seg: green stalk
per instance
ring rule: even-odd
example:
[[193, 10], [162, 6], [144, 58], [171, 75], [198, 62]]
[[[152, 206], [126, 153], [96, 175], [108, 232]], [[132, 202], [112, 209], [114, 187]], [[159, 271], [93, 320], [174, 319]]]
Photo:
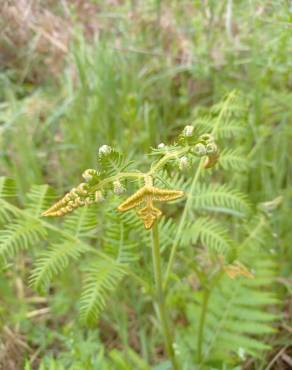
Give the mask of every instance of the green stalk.
[[[166, 271], [164, 278], [164, 287], [166, 287], [168, 283], [170, 275], [174, 262], [175, 255], [184, 229], [187, 217], [188, 212], [192, 201], [191, 197], [187, 197], [187, 200], [183, 211], [175, 238], [172, 246], [168, 263]], [[215, 134], [228, 106], [230, 102], [234, 97], [237, 92], [233, 91], [229, 95], [224, 104], [219, 114], [211, 134], [215, 136]], [[189, 190], [188, 194], [192, 195], [197, 184], [199, 177], [201, 171], [203, 167], [203, 160], [201, 159], [198, 166]]]
[[172, 364], [173, 370], [179, 370], [179, 368], [174, 351], [173, 346], [173, 339], [170, 328], [168, 315], [165, 304], [165, 298], [162, 283], [161, 261], [160, 257], [159, 236], [157, 222], [155, 222], [152, 229], [152, 254], [154, 275], [156, 295], [156, 300], [158, 308], [160, 321], [162, 328], [164, 338], [165, 346], [167, 353]]
[[[177, 248], [181, 239], [181, 237], [185, 224], [189, 208], [189, 204], [191, 203], [191, 197], [188, 197], [182, 214], [176, 235], [171, 251], [166, 271], [164, 279], [164, 284], [166, 288], [174, 261], [175, 256]], [[189, 192], [189, 194], [193, 194], [196, 185], [199, 178], [199, 176], [202, 166], [203, 160], [201, 159], [191, 185]]]
[[203, 286], [203, 299], [201, 307], [201, 311], [199, 325], [197, 341], [197, 348], [198, 354], [197, 356], [198, 364], [201, 365], [203, 361], [203, 353], [202, 353], [204, 337], [204, 333], [206, 318], [208, 310], [209, 299], [212, 292], [219, 282], [224, 274], [224, 270], [220, 269], [218, 273], [214, 276], [212, 281], [211, 282], [208, 286]]
[[202, 349], [203, 345], [204, 329], [207, 311], [209, 298], [210, 294], [210, 290], [207, 288], [205, 288], [204, 292], [200, 318], [198, 333], [197, 347], [198, 355], [198, 362], [200, 365], [202, 358]]

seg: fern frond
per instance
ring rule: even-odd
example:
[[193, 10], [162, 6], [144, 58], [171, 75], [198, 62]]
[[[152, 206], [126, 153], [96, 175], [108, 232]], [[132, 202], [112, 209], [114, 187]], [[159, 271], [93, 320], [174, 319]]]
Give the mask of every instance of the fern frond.
[[137, 260], [138, 256], [137, 250], [138, 246], [138, 239], [133, 236], [133, 232], [137, 227], [140, 229], [140, 222], [137, 216], [133, 213], [125, 213], [121, 214], [113, 211], [108, 214], [107, 224], [105, 228], [103, 241], [105, 246], [105, 251], [114, 258], [117, 262], [127, 264]]
[[228, 170], [243, 171], [247, 169], [248, 167], [248, 162], [244, 154], [242, 153], [240, 149], [233, 150], [231, 149], [224, 149], [220, 154], [220, 159], [219, 164], [224, 168], [222, 169]]
[[216, 184], [212, 184], [206, 185], [202, 184], [198, 184], [195, 188], [194, 193], [189, 195], [192, 199], [192, 208], [195, 210], [206, 210], [225, 213], [237, 216], [242, 216], [250, 211], [250, 205], [245, 195], [239, 191], [226, 185]]
[[48, 208], [53, 201], [55, 197], [55, 194], [52, 188], [51, 188], [47, 185], [33, 185], [27, 195], [27, 198], [25, 204], [27, 210], [32, 214], [36, 216], [38, 216]]
[[191, 180], [190, 178], [185, 178], [181, 173], [177, 172], [174, 174], [170, 175], [165, 171], [164, 171], [158, 176], [157, 177], [157, 183], [163, 188], [175, 189], [179, 189], [186, 192], [190, 184]]
[[15, 183], [14, 179], [2, 176], [1, 178], [0, 176], [0, 198], [8, 198], [15, 197], [17, 193], [16, 183]]
[[[237, 92], [234, 91], [229, 94], [223, 99], [212, 106], [210, 110], [210, 113], [214, 115], [219, 115], [222, 111], [223, 110], [224, 111], [223, 118], [226, 119], [231, 116], [238, 118], [241, 118], [245, 116], [247, 112], [248, 107], [248, 103], [247, 98]], [[228, 104], [225, 103], [228, 101]]]
[[266, 236], [270, 234], [270, 230], [267, 223], [266, 218], [262, 215], [257, 215], [247, 222], [243, 224], [243, 227], [246, 237], [240, 246], [241, 251], [243, 255], [246, 251], [248, 253], [251, 249], [255, 252], [266, 245]]
[[46, 237], [47, 234], [45, 228], [39, 222], [25, 219], [23, 220], [21, 219], [14, 223], [10, 224], [0, 231], [0, 256], [5, 260], [14, 256], [18, 252], [23, 249], [27, 249]]
[[[177, 232], [177, 226], [175, 222], [170, 218], [162, 217], [160, 221], [158, 226], [159, 228], [160, 242], [160, 246], [161, 252], [172, 246]], [[148, 245], [150, 245], [150, 241], [149, 239]]]
[[0, 198], [0, 223], [5, 225], [6, 224], [10, 222], [12, 222], [12, 220], [18, 216], [18, 212], [10, 206], [10, 202], [9, 204], [6, 200]]
[[73, 213], [69, 214], [65, 219], [63, 225], [64, 229], [65, 229], [73, 235], [79, 238], [82, 238], [90, 236], [96, 230], [97, 224], [98, 211], [96, 206], [92, 205], [91, 207], [83, 207], [78, 209]]
[[102, 155], [98, 157], [98, 162], [101, 170], [104, 176], [107, 177], [113, 176], [121, 172], [125, 171], [125, 169], [129, 168], [132, 162], [127, 159], [123, 154], [117, 151], [112, 149], [111, 152], [106, 155]]
[[224, 254], [232, 249], [234, 245], [227, 233], [225, 228], [219, 222], [209, 218], [205, 217], [199, 217], [191, 227], [188, 232], [191, 237], [192, 242], [195, 243], [200, 239], [201, 241], [209, 250], [214, 251], [220, 254]]
[[[267, 307], [279, 303], [274, 294], [270, 293], [267, 289], [273, 283], [275, 275], [275, 265], [270, 263], [266, 256], [262, 256], [254, 266], [255, 279], [240, 278], [232, 280], [225, 275], [220, 282], [210, 295], [204, 333], [203, 352], [204, 361], [213, 360], [221, 360], [230, 361], [230, 353], [236, 354], [243, 353], [246, 355], [260, 356], [263, 350], [270, 348], [262, 339], [263, 334], [271, 334], [275, 332], [272, 323], [279, 317], [267, 311]], [[188, 316], [192, 324], [190, 330], [196, 332], [198, 323], [197, 319], [200, 313], [202, 302], [202, 296], [198, 294], [197, 301], [189, 306], [188, 311]]]
[[126, 274], [126, 270], [124, 266], [116, 261], [102, 260], [98, 260], [87, 269], [84, 281], [84, 285], [80, 303], [80, 313], [82, 321], [90, 324], [96, 321], [100, 313], [106, 305], [106, 301], [110, 293], [111, 293], [116, 289], [124, 275]]
[[226, 98], [214, 105], [213, 105], [211, 109], [207, 111], [202, 109], [194, 111], [194, 125], [198, 134], [209, 132], [212, 132], [215, 128], [216, 134], [216, 138], [227, 138], [241, 136], [246, 129], [246, 116], [248, 111], [248, 107], [243, 96], [233, 91]]
[[200, 117], [194, 120], [194, 125], [198, 134], [202, 134], [208, 132], [212, 132], [213, 129], [216, 128], [216, 139], [228, 138], [240, 136], [245, 130], [244, 125], [240, 121], [233, 119], [226, 120], [222, 121], [217, 125], [217, 117], [212, 117], [208, 115], [205, 117]]
[[64, 242], [50, 246], [48, 250], [44, 251], [37, 261], [31, 275], [30, 280], [30, 284], [36, 289], [41, 290], [47, 287], [51, 281], [53, 277], [64, 271], [69, 264], [71, 260], [77, 260], [81, 254], [87, 251], [86, 245], [75, 243], [72, 241], [64, 241]]

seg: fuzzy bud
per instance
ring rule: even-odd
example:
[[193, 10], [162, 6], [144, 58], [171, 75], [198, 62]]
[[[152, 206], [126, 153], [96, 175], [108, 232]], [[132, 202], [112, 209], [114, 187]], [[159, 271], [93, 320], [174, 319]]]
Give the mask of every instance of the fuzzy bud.
[[206, 144], [211, 143], [215, 142], [214, 141], [214, 139], [213, 135], [209, 134], [203, 134], [200, 138], [200, 140], [204, 141]]
[[80, 206], [83, 206], [85, 203], [83, 199], [82, 201], [82, 199], [78, 197], [79, 198], [76, 198], [75, 202], [76, 208]]
[[194, 127], [190, 125], [187, 125], [183, 130], [183, 136], [187, 137], [191, 137], [193, 134]]
[[86, 197], [84, 200], [85, 207], [86, 206], [87, 206], [93, 203], [92, 199], [90, 197]]
[[95, 194], [95, 202], [97, 203], [103, 201], [104, 199], [103, 195], [101, 191], [96, 191]]
[[83, 177], [85, 181], [90, 181], [93, 177], [94, 176], [98, 174], [96, 170], [92, 169], [87, 169], [83, 172], [82, 177]]
[[180, 170], [184, 170], [185, 169], [189, 166], [189, 162], [187, 157], [185, 156], [184, 156], [180, 158], [179, 161], [179, 166]]
[[206, 145], [206, 150], [209, 155], [211, 154], [215, 154], [218, 150], [218, 148], [216, 144], [214, 143], [210, 143]]
[[114, 192], [114, 193], [118, 195], [122, 194], [125, 190], [125, 189], [119, 180], [117, 180], [113, 182]]
[[206, 150], [206, 146], [204, 144], [200, 143], [199, 143], [195, 145], [193, 151], [196, 155], [201, 156], [199, 157], [206, 155], [207, 151]]
[[160, 143], [158, 146], [158, 149], [163, 149], [167, 146], [163, 143]]
[[112, 149], [110, 146], [106, 145], [102, 145], [99, 149], [99, 154], [100, 156], [105, 155], [107, 155], [111, 153]]
[[81, 183], [77, 188], [75, 192], [76, 194], [77, 192], [77, 194], [82, 196], [87, 195], [88, 189], [88, 184], [84, 183]]

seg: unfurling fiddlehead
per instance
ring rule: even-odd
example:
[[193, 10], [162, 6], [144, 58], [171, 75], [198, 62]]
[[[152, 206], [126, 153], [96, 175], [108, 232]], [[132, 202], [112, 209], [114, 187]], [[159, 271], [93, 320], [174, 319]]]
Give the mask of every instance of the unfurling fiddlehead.
[[135, 193], [118, 206], [118, 211], [124, 212], [137, 207], [141, 204], [145, 202], [146, 206], [137, 211], [138, 216], [144, 221], [144, 225], [146, 229], [150, 229], [157, 218], [161, 216], [162, 212], [157, 208], [153, 207], [153, 201], [165, 202], [176, 199], [183, 196], [185, 194], [181, 191], [177, 190], [169, 190], [157, 188], [152, 185], [152, 179], [153, 178], [149, 177], [144, 180], [146, 184]]
[[[89, 169], [85, 170], [82, 176], [86, 182], [82, 183], [76, 188], [74, 188], [69, 192], [59, 201], [42, 214], [44, 216], [62, 216], [81, 206], [87, 206], [94, 203], [102, 201], [106, 195], [110, 192], [120, 195], [127, 191], [121, 181], [131, 179], [137, 180], [142, 178], [145, 184], [132, 195], [119, 205], [118, 211], [124, 212], [133, 209], [137, 209], [137, 214], [142, 220], [146, 229], [150, 229], [154, 223], [162, 214], [161, 210], [154, 206], [154, 202], [167, 202], [181, 197], [185, 194], [181, 190], [163, 189], [154, 186], [153, 182], [157, 174], [167, 166], [167, 168], [176, 167], [180, 170], [184, 170], [190, 167], [193, 157], [206, 157], [204, 167], [209, 168], [215, 165], [219, 157], [219, 152], [213, 138], [210, 134], [206, 134], [196, 137], [193, 126], [187, 125], [179, 136], [177, 141], [174, 145], [167, 146], [163, 143], [159, 144], [157, 149], [153, 149], [153, 155], [159, 156], [158, 160], [153, 162], [149, 172], [145, 173], [136, 171], [126, 172], [131, 163], [127, 162], [122, 154], [107, 145], [100, 146], [98, 160], [99, 170]], [[142, 208], [139, 207], [143, 204]]]

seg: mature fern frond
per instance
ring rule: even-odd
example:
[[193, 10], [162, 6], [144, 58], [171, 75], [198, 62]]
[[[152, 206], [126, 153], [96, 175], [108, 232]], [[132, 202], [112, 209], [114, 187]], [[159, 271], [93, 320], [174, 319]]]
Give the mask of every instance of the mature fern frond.
[[[256, 309], [261, 311], [265, 305], [274, 304], [278, 302], [273, 295], [263, 290], [263, 286], [268, 286], [273, 282], [274, 276], [274, 269], [267, 270], [259, 261], [255, 270], [256, 277], [254, 280], [244, 279], [233, 281], [222, 281], [211, 297], [210, 303], [209, 318], [207, 319], [206, 342], [207, 342], [206, 351], [215, 351], [222, 354], [227, 345], [231, 350], [238, 352], [241, 346], [246, 354], [256, 355], [258, 350], [266, 349], [269, 347], [255, 338], [250, 338], [250, 335], [254, 336], [273, 333], [274, 329], [270, 325], [271, 319], [267, 317], [263, 317], [259, 320], [252, 317], [252, 311]], [[236, 312], [240, 311], [243, 307], [246, 310], [251, 310], [248, 319], [238, 318]], [[211, 331], [216, 334], [217, 338], [211, 335]], [[221, 315], [225, 311], [224, 316]]]
[[12, 222], [12, 220], [18, 216], [18, 212], [9, 206], [9, 203], [5, 201], [6, 200], [0, 198], [0, 224], [2, 224], [4, 225], [10, 222]]
[[241, 216], [245, 214], [250, 211], [250, 206], [246, 196], [241, 192], [226, 185], [216, 184], [212, 184], [206, 185], [202, 184], [198, 184], [195, 188], [194, 193], [189, 195], [192, 199], [192, 208], [195, 210], [206, 210], [225, 213], [237, 216]]
[[206, 132], [212, 132], [213, 129], [216, 128], [216, 138], [218, 139], [225, 138], [229, 138], [239, 136], [246, 130], [240, 121], [234, 119], [222, 120], [218, 125], [217, 117], [212, 117], [208, 115], [207, 116], [198, 118], [194, 120], [194, 125], [198, 134], [202, 134]]
[[84, 281], [84, 285], [80, 303], [80, 312], [82, 320], [87, 323], [92, 323], [97, 320], [100, 313], [105, 306], [108, 295], [116, 289], [126, 272], [124, 265], [113, 260], [103, 260], [99, 259], [92, 264], [86, 271], [86, 275]]
[[98, 217], [98, 211], [96, 206], [92, 205], [91, 207], [83, 207], [78, 209], [73, 213], [69, 214], [65, 219], [63, 225], [64, 229], [68, 230], [71, 234], [79, 238], [87, 237], [92, 235], [92, 233], [96, 230]]
[[98, 162], [100, 166], [102, 169], [104, 176], [108, 177], [116, 175], [118, 173], [123, 171], [129, 167], [131, 163], [123, 154], [117, 151], [112, 149], [111, 152], [106, 155], [100, 155], [98, 158]]
[[[172, 246], [177, 232], [177, 226], [175, 222], [170, 218], [162, 217], [159, 223], [160, 247], [161, 251], [162, 252]], [[148, 245], [150, 245], [150, 241], [149, 240]]]
[[[210, 110], [211, 114], [216, 115], [220, 114], [223, 109], [224, 113], [224, 118], [229, 118], [227, 117], [233, 116], [238, 118], [242, 117], [246, 114], [248, 106], [247, 107], [247, 102], [246, 98], [241, 95], [237, 92], [235, 91], [230, 92], [225, 98], [213, 105]], [[227, 99], [228, 100], [228, 104], [226, 104]]]
[[190, 178], [185, 178], [181, 173], [177, 172], [176, 173], [171, 175], [169, 174], [165, 171], [163, 171], [157, 178], [157, 183], [163, 188], [175, 189], [179, 189], [183, 191], [187, 190], [190, 184], [191, 180]]
[[51, 188], [47, 185], [32, 185], [31, 189], [27, 195], [27, 199], [26, 200], [25, 205], [28, 211], [32, 214], [36, 216], [39, 216], [44, 210], [48, 208], [53, 201], [55, 197], [55, 194], [52, 188]]
[[10, 178], [6, 177], [2, 176], [4, 177], [0, 177], [0, 198], [8, 198], [15, 197], [17, 193], [16, 184], [14, 180]]
[[55, 276], [67, 268], [71, 260], [77, 260], [81, 254], [87, 251], [86, 245], [75, 243], [72, 241], [66, 241], [50, 246], [49, 249], [42, 253], [42, 254], [36, 262], [35, 267], [32, 272], [30, 279], [30, 282], [33, 287], [39, 290], [41, 290], [47, 287], [54, 276]]
[[220, 159], [219, 164], [224, 168], [222, 169], [228, 170], [243, 171], [247, 169], [248, 167], [248, 162], [246, 158], [242, 152], [238, 149], [234, 150], [230, 149], [224, 149], [220, 154]]
[[200, 239], [203, 245], [205, 245], [207, 248], [220, 254], [224, 254], [232, 249], [234, 245], [232, 241], [229, 237], [225, 227], [215, 220], [205, 217], [199, 217], [195, 222], [188, 230], [188, 234], [191, 238], [192, 242], [195, 243]]
[[124, 213], [122, 214], [114, 211], [110, 213], [109, 212], [103, 240], [105, 247], [105, 251], [110, 255], [118, 262], [127, 264], [138, 259], [138, 255], [137, 251], [139, 240], [133, 236], [133, 232], [137, 227], [141, 230], [141, 224], [137, 216], [133, 213]]
[[16, 223], [9, 224], [3, 229], [0, 232], [0, 256], [5, 259], [13, 257], [19, 250], [27, 249], [46, 237], [47, 234], [45, 228], [39, 222], [31, 220], [22, 219], [18, 219]]
[[[263, 258], [255, 264], [255, 279], [240, 278], [233, 280], [226, 276], [223, 277], [220, 282], [210, 295], [204, 333], [203, 350], [203, 357], [204, 361], [213, 360], [221, 360], [230, 361], [230, 353], [240, 356], [247, 355], [259, 356], [262, 350], [266, 350], [270, 347], [260, 339], [263, 334], [270, 334], [275, 331], [272, 325], [277, 316], [266, 311], [267, 305], [272, 305], [278, 303], [274, 295], [264, 289], [270, 286], [273, 282], [275, 274], [275, 265], [270, 263], [266, 264], [267, 260]], [[189, 336], [193, 332], [197, 332], [198, 318], [200, 314], [200, 308], [202, 304], [202, 296], [198, 294], [197, 301], [188, 307], [188, 316], [191, 323], [189, 330]]]
[[243, 255], [249, 252], [251, 249], [255, 252], [266, 245], [266, 236], [270, 234], [270, 232], [266, 218], [264, 215], [256, 215], [248, 222], [243, 223], [243, 229], [247, 237], [240, 246], [241, 252]]
[[245, 99], [239, 94], [233, 91], [226, 98], [214, 105], [213, 105], [211, 109], [207, 111], [197, 110], [194, 113], [194, 125], [198, 134], [215, 131], [216, 138], [227, 138], [241, 136], [245, 130], [246, 123], [247, 105]]

